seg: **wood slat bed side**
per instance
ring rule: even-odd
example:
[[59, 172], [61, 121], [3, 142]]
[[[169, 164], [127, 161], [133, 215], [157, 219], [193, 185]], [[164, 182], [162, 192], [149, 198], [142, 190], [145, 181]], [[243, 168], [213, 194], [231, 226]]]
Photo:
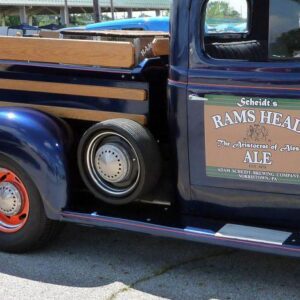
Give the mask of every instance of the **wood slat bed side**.
[[6, 37], [0, 37], [0, 59], [7, 60], [14, 60], [40, 62], [80, 65], [101, 66], [105, 67], [130, 68], [135, 65], [135, 52], [133, 44], [129, 42], [116, 42], [102, 41], [80, 40], [66, 40], [62, 39], [38, 38]]
[[169, 39], [167, 38], [155, 38], [152, 43], [152, 52], [154, 56], [166, 56], [170, 54]]
[[0, 107], [18, 107], [31, 108], [39, 110], [53, 115], [58, 117], [78, 120], [89, 121], [93, 121], [97, 122], [104, 121], [109, 119], [122, 118], [130, 119], [143, 125], [146, 125], [147, 119], [145, 115], [132, 114], [124, 113], [120, 113], [105, 111], [101, 111], [84, 109], [70, 108], [54, 106], [41, 105], [20, 103], [0, 101]]
[[39, 37], [44, 38], [50, 38], [54, 39], [52, 38], [58, 39], [60, 35], [61, 34], [57, 31], [42, 31], [39, 33]]
[[128, 100], [139, 101], [143, 101], [147, 100], [147, 91], [140, 89], [134, 89], [115, 87], [110, 87], [90, 85], [77, 84], [61, 83], [52, 82], [36, 81], [25, 80], [3, 79], [0, 78], [0, 89], [23, 91], [36, 92], [56, 94], [71, 95], [91, 97]]

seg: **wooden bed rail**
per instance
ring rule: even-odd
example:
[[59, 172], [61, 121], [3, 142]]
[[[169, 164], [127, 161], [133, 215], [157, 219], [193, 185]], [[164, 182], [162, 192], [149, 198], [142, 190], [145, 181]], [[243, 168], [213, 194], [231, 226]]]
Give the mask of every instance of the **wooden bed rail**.
[[119, 42], [83, 40], [73, 40], [57, 39], [43, 38], [3, 37], [0, 37], [0, 59], [5, 60], [13, 60], [39, 62], [65, 64], [96, 66], [122, 68], [132, 68], [135, 64], [135, 50], [133, 44], [130, 42]]
[[169, 45], [170, 41], [169, 38], [155, 38], [152, 43], [152, 50], [153, 56], [168, 56], [170, 53], [170, 49]]

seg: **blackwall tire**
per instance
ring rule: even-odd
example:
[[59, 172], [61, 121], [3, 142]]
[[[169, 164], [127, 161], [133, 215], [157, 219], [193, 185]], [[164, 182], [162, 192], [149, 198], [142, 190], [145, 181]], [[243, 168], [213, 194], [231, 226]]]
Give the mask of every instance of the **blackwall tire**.
[[[150, 132], [141, 125], [133, 121], [126, 119], [114, 119], [99, 123], [93, 126], [85, 133], [80, 142], [78, 149], [78, 163], [80, 172], [84, 182], [90, 191], [99, 199], [109, 204], [118, 205], [123, 205], [137, 200], [155, 187], [160, 177], [161, 169], [161, 161], [159, 149], [157, 143]], [[120, 166], [120, 173], [123, 166], [121, 156], [125, 161], [128, 156], [126, 168], [131, 170], [128, 174], [128, 184], [121, 187], [116, 184], [123, 185], [122, 181], [115, 183], [113, 179], [118, 179], [118, 174], [111, 174], [111, 177], [101, 170], [97, 170], [96, 161], [97, 150], [102, 149], [105, 153], [106, 145], [110, 145], [111, 152], [117, 157], [121, 159]], [[124, 156], [121, 150], [124, 150]], [[121, 181], [122, 174], [120, 174]]]
[[[52, 240], [60, 230], [62, 226], [60, 223], [49, 220], [45, 214], [44, 207], [39, 192], [27, 173], [15, 162], [5, 156], [0, 155], [0, 159], [1, 177], [0, 182], [0, 186], [5, 187], [5, 178], [3, 182], [3, 172], [9, 172], [12, 179], [15, 175], [15, 179], [9, 185], [13, 184], [20, 189], [20, 193], [22, 197], [22, 210], [23, 215], [20, 215], [20, 221], [11, 222], [12, 218], [13, 217], [7, 218], [7, 215], [0, 211], [0, 220], [3, 222], [0, 225], [0, 251], [16, 253], [23, 253], [43, 246]], [[15, 228], [11, 228], [13, 223]], [[14, 217], [19, 217], [18, 215]]]

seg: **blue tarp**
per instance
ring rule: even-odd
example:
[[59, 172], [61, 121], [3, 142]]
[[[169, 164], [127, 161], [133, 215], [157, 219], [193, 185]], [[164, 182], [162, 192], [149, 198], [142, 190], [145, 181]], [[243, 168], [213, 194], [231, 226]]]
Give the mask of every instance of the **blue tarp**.
[[24, 36], [26, 33], [26, 31], [39, 31], [40, 29], [38, 27], [32, 26], [28, 24], [20, 24], [22, 25], [11, 26], [7, 28], [7, 35], [10, 29], [11, 30], [21, 30], [23, 33]]
[[39, 29], [50, 30], [54, 30], [52, 31], [58, 30], [64, 28], [64, 26], [63, 25], [53, 24], [47, 24], [49, 25], [40, 26]]

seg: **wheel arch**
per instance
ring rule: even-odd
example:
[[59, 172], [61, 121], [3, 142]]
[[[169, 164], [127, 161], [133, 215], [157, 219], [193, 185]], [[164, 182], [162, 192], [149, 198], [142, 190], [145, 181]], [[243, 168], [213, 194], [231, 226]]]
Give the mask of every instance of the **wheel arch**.
[[36, 110], [24, 108], [9, 107], [0, 109], [0, 154], [13, 160], [26, 171], [37, 188], [39, 192], [48, 218], [56, 220], [60, 219], [60, 213], [62, 209], [66, 207], [68, 200], [68, 171], [66, 154], [70, 138], [66, 129], [61, 120]]

